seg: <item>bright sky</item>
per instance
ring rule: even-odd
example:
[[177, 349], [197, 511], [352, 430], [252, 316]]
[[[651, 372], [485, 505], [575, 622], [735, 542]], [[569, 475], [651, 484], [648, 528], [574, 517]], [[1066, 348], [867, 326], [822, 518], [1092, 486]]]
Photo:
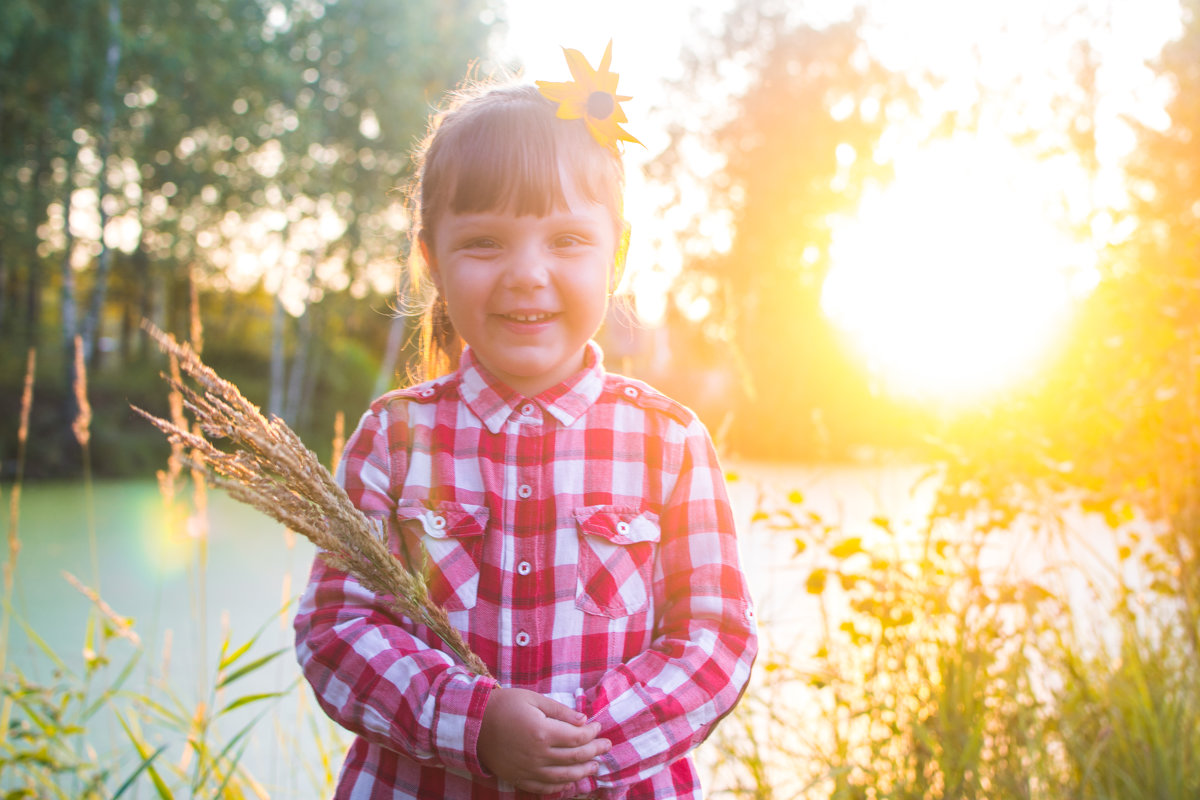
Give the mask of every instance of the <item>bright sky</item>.
[[[913, 144], [925, 132], [919, 121], [910, 134], [892, 138], [898, 178], [893, 187], [870, 195], [856, 219], [839, 221], [824, 307], [888, 384], [910, 394], [934, 393], [940, 399], [972, 398], [1022, 373], [1043, 352], [1089, 280], [1090, 256], [1056, 226], [1054, 203], [1062, 204], [1063, 186], [1078, 180], [1057, 167], [1018, 156], [998, 137], [949, 143], [928, 153]], [[944, 111], [972, 104], [979, 85], [1001, 87], [1021, 83], [1027, 126], [1053, 114], [1051, 92], [1072, 76], [1074, 47], [1089, 16], [1108, 20], [1091, 40], [1102, 65], [1096, 79], [1101, 96], [1097, 134], [1100, 157], [1114, 164], [1134, 143], [1121, 115], [1131, 114], [1157, 126], [1167, 122], [1161, 108], [1169, 90], [1156, 82], [1145, 63], [1180, 32], [1179, 0], [1017, 0], [1005, 4], [984, 0], [876, 0], [871, 6], [867, 35], [875, 52], [893, 69], [929, 69], [947, 80], [924, 100], [930, 109]], [[614, 41], [613, 69], [620, 74], [619, 92], [630, 95], [628, 129], [649, 146], [627, 148], [628, 213], [635, 226], [629, 278], [640, 302], [658, 295], [679, 266], [645, 246], [661, 213], [642, 186], [639, 165], [666, 144], [656, 127], [676, 109], [662, 108], [668, 80], [678, 75], [678, 52], [698, 25], [715, 30], [730, 0], [608, 0], [602, 3], [567, 0], [507, 0], [510, 33], [504, 53], [526, 64], [529, 78], [561, 80], [568, 77], [560, 46], [578, 48], [595, 65], [610, 38]], [[804, 4], [818, 26], [853, 7], [847, 2], [817, 0]], [[1116, 202], [1122, 190], [1117, 171], [1105, 170], [1090, 201]], [[1102, 226], [1094, 232], [1097, 246], [1115, 234]], [[990, 133], [1004, 134], [1005, 121], [997, 118]], [[933, 225], [945, 234], [934, 240]]]

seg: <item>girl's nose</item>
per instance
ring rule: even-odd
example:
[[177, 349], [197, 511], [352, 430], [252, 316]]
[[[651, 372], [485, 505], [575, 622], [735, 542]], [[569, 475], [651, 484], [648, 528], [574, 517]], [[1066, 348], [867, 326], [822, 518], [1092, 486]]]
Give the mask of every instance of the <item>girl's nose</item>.
[[513, 249], [506, 264], [505, 275], [505, 284], [507, 288], [525, 290], [541, 288], [549, 283], [549, 255], [538, 247], [528, 246]]

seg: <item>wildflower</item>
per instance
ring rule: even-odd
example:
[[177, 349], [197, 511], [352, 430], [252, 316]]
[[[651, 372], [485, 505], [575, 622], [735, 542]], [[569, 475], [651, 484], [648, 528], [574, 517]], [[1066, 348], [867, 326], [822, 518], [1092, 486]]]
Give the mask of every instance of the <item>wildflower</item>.
[[563, 48], [567, 63], [574, 80], [565, 82], [535, 81], [542, 95], [558, 104], [557, 117], [566, 120], [583, 119], [590, 133], [600, 144], [617, 151], [618, 141], [641, 142], [620, 127], [619, 123], [627, 122], [627, 118], [619, 104], [632, 97], [616, 95], [618, 74], [610, 71], [612, 44], [610, 40], [598, 69], [593, 70], [579, 50]]

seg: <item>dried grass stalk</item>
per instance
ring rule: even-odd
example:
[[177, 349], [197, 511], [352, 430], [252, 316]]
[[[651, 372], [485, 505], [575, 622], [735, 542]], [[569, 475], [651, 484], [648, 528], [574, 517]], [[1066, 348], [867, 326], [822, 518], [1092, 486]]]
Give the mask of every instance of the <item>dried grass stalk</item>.
[[[269, 419], [231, 383], [206, 366], [187, 343], [182, 344], [147, 322], [143, 325], [163, 350], [176, 358], [182, 371], [197, 383], [198, 391], [174, 377], [164, 377], [199, 423], [201, 434], [187, 430], [188, 426], [165, 420], [134, 407], [189, 455], [181, 457], [186, 465], [205, 471], [214, 485], [227, 491], [232, 497], [259, 510], [313, 542], [326, 564], [353, 575], [363, 586], [383, 597], [396, 611], [431, 629], [467, 667], [480, 676], [490, 674], [480, 658], [470, 651], [458, 631], [451, 625], [445, 611], [430, 599], [423, 577], [408, 571], [390, 552], [385, 541], [374, 533], [368, 521], [316, 457], [283, 421], [273, 416]], [[232, 446], [228, 452], [216, 447], [211, 439], [225, 439]]]
[[133, 627], [133, 620], [116, 613], [99, 595], [95, 590], [85, 585], [75, 576], [71, 572], [63, 571], [62, 575], [71, 585], [91, 602], [108, 622], [114, 634], [131, 642], [136, 646], [140, 646], [141, 642], [140, 638]]
[[18, 530], [25, 458], [28, 439], [36, 366], [36, 349], [30, 348], [27, 355], [27, 367], [23, 387], [19, 418], [17, 475], [10, 492], [9, 506], [8, 559], [5, 564], [4, 575], [4, 585], [5, 597], [11, 597], [16, 563], [20, 548], [20, 539]]
[[87, 387], [87, 376], [82, 337], [77, 334], [74, 338], [74, 387], [77, 411], [76, 417], [72, 424], [72, 429], [76, 439], [82, 448], [88, 448], [90, 440], [90, 426], [92, 419], [92, 412], [88, 398]]

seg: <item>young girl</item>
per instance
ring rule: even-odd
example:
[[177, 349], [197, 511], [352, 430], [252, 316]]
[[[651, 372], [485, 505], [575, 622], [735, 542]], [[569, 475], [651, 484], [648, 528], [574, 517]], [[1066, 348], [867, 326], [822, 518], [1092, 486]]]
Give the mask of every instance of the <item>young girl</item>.
[[479, 677], [460, 665], [429, 629], [393, 614], [354, 580], [316, 560], [295, 622], [298, 657], [325, 713], [357, 735], [339, 776], [338, 798], [506, 798], [533, 794], [560, 797], [699, 798], [701, 791], [689, 754], [740, 698], [756, 653], [756, 630], [723, 480], [708, 434], [692, 412], [642, 383], [606, 372], [594, 336], [623, 267], [627, 238], [622, 213], [623, 172], [617, 139], [628, 140], [607, 52], [597, 72], [575, 51], [567, 51], [575, 83], [493, 87], [460, 96], [433, 123], [418, 163], [415, 244], [436, 294], [426, 321], [426, 362], [437, 377], [374, 401], [347, 446], [338, 475], [355, 505], [380, 522], [396, 557], [426, 572], [430, 592], [495, 677]]

